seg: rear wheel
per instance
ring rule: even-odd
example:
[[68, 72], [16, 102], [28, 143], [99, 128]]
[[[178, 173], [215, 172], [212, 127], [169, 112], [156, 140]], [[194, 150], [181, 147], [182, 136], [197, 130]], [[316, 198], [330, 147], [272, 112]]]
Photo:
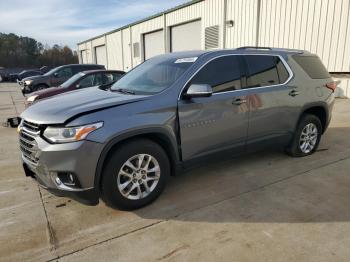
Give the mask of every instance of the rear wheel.
[[108, 161], [103, 173], [102, 190], [103, 200], [112, 206], [127, 210], [140, 208], [152, 202], [158, 197], [165, 187], [167, 179], [170, 173], [170, 166], [168, 158], [162, 147], [152, 141], [144, 139], [140, 139], [129, 142], [123, 145], [114, 152]]
[[317, 149], [321, 138], [322, 130], [322, 125], [318, 117], [314, 115], [308, 114], [303, 116], [299, 123], [294, 136], [293, 140], [291, 144], [287, 149], [287, 153], [292, 156], [299, 157], [310, 155], [314, 153]]

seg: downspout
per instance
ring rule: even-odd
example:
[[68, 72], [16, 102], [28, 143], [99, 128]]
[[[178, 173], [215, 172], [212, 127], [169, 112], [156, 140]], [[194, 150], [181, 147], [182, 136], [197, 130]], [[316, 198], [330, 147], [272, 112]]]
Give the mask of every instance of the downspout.
[[226, 33], [227, 29], [226, 27], [227, 13], [227, 0], [224, 0], [223, 17], [223, 35], [222, 40], [223, 38], [222, 42], [223, 40], [222, 48], [225, 49], [226, 47]]
[[163, 15], [163, 27], [164, 41], [163, 39], [164, 43], [163, 42], [164, 46], [164, 53], [167, 53], [168, 48], [167, 47], [167, 34], [168, 34], [167, 30], [166, 21], [166, 16], [164, 12]]
[[107, 36], [105, 33], [105, 46], [106, 60], [107, 66], [106, 64], [106, 69], [109, 69], [108, 64], [108, 58], [107, 43]]
[[261, 0], [257, 0], [257, 16], [256, 33], [256, 43], [255, 43], [258, 48], [259, 45], [259, 38], [260, 26], [261, 8]]
[[132, 35], [132, 30], [131, 26], [129, 26], [130, 40], [130, 47], [131, 63], [131, 67], [130, 69], [134, 68], [133, 67], [133, 52], [132, 48], [133, 50]]
[[121, 32], [121, 43], [122, 57], [122, 70], [125, 71], [124, 58], [124, 50], [123, 35], [123, 30], [119, 31]]

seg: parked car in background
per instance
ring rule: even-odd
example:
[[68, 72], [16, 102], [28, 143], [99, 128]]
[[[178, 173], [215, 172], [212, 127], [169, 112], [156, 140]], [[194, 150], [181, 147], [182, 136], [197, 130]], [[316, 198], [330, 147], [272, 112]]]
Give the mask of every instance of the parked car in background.
[[16, 81], [15, 78], [19, 73], [23, 71], [23, 68], [0, 68], [0, 82], [12, 81]]
[[21, 72], [15, 76], [17, 78], [14, 80], [20, 81], [25, 78], [33, 76], [41, 75], [44, 73], [39, 70], [25, 70]]
[[149, 204], [158, 197], [165, 187], [168, 177], [181, 168], [195, 162], [204, 163], [220, 152], [219, 158], [238, 155], [244, 152], [277, 146], [285, 149], [291, 156], [302, 157], [313, 154], [317, 149], [322, 136], [326, 130], [331, 119], [336, 85], [319, 58], [315, 55], [301, 50], [244, 47], [232, 50], [198, 51], [171, 53], [151, 58], [127, 73], [107, 90], [95, 87], [60, 95], [33, 105], [23, 112], [19, 132], [20, 147], [26, 175], [34, 178], [47, 189], [59, 195], [77, 196], [98, 203], [99, 196], [110, 205], [124, 209], [134, 209]]
[[26, 100], [26, 105], [27, 107], [36, 102], [42, 99], [51, 97], [60, 94], [76, 90], [94, 86], [107, 86], [112, 84], [120, 78], [120, 77], [126, 73], [122, 71], [112, 70], [92, 70], [88, 71], [84, 71], [76, 74], [58, 87], [53, 87], [31, 93], [29, 97]]
[[105, 69], [104, 65], [88, 64], [73, 64], [69, 65], [66, 65], [55, 68], [44, 74], [44, 75], [28, 77], [23, 79], [19, 82], [23, 94], [26, 94], [51, 87], [60, 85], [76, 74], [83, 71], [99, 69]]

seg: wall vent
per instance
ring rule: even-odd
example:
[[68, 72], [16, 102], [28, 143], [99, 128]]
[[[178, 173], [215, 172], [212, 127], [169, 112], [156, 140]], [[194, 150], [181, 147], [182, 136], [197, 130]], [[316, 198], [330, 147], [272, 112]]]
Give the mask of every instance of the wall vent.
[[217, 25], [213, 26], [207, 27], [205, 29], [205, 49], [208, 49], [219, 48], [219, 26]]
[[139, 57], [140, 57], [140, 46], [139, 42], [135, 42], [137, 43], [133, 43], [133, 56], [134, 58]]

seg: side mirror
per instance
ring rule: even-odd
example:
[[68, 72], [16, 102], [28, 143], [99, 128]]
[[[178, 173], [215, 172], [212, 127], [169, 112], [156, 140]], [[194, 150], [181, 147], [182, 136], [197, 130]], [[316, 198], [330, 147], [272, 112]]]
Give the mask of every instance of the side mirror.
[[58, 78], [56, 77], [58, 77], [58, 73], [56, 73], [58, 72], [54, 73], [54, 77]]
[[192, 84], [188, 89], [184, 95], [184, 96], [188, 98], [203, 97], [209, 97], [211, 96], [213, 92], [211, 86], [207, 84]]

